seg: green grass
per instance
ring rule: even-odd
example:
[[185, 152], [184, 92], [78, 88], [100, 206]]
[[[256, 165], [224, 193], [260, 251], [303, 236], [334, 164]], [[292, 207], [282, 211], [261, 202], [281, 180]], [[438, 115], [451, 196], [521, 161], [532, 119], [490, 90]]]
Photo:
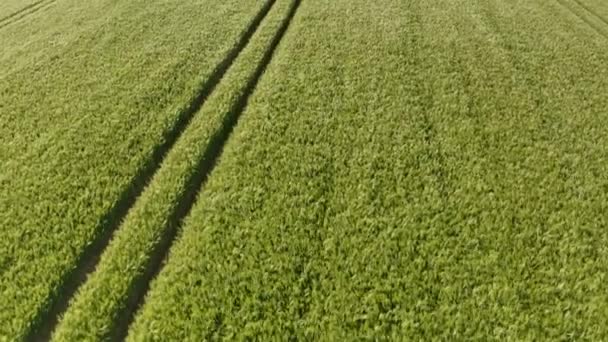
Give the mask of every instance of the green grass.
[[608, 49], [605, 38], [558, 2], [412, 1], [310, 1], [305, 0], [198, 200], [130, 332], [129, 340], [283, 339], [338, 340], [371, 339], [577, 339], [601, 340], [607, 336], [608, 290], [605, 280], [608, 269], [607, 224], [608, 177], [605, 171], [607, 132]]
[[275, 37], [289, 10], [291, 1], [280, 0], [274, 5], [261, 24], [246, 47], [239, 56], [174, 146], [151, 182], [130, 212], [109, 246], [104, 253], [96, 270], [89, 278], [72, 302], [53, 336], [53, 340], [60, 341], [108, 340], [116, 338], [117, 323], [128, 319], [125, 314], [129, 300], [143, 290], [140, 284], [146, 277], [151, 259], [163, 251], [158, 249], [176, 227], [180, 213], [196, 193], [191, 191], [204, 169], [209, 169], [212, 150], [231, 121], [248, 90], [248, 84], [253, 80], [265, 53], [269, 50]]
[[[260, 9], [263, 2], [226, 1], [222, 2], [182, 1], [179, 6], [167, 1], [132, 1], [121, 3], [107, 0], [95, 1], [93, 5], [69, 0], [61, 0], [43, 17], [29, 17], [18, 25], [28, 28], [21, 32], [15, 25], [3, 28], [0, 85], [0, 222], [3, 231], [0, 246], [0, 337], [16, 341], [29, 334], [60, 293], [62, 284], [74, 269], [84, 250], [97, 239], [110, 224], [120, 200], [126, 198], [141, 170], [152, 164], [152, 152], [170, 138], [170, 131], [209, 76], [236, 43], [249, 22]], [[58, 28], [50, 29], [54, 39], [44, 40], [48, 33], [39, 33], [56, 24]], [[31, 52], [24, 36], [32, 33]], [[68, 23], [72, 32], [56, 32]]]

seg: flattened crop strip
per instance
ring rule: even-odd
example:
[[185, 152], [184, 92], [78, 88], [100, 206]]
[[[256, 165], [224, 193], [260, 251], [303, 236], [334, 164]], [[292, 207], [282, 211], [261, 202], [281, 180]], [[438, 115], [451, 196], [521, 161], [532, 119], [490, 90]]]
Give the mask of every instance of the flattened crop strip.
[[101, 255], [108, 245], [114, 232], [118, 227], [161, 165], [168, 152], [188, 126], [194, 115], [201, 107], [207, 98], [213, 91], [223, 76], [246, 45], [257, 28], [271, 8], [275, 0], [268, 0], [241, 36], [239, 40], [213, 72], [197, 94], [185, 109], [181, 111], [174, 126], [164, 134], [163, 143], [156, 146], [152, 155], [147, 163], [132, 180], [131, 185], [122, 195], [110, 211], [100, 220], [102, 226], [96, 239], [84, 251], [77, 266], [66, 278], [62, 287], [56, 294], [49, 309], [35, 321], [39, 324], [30, 331], [28, 340], [48, 340], [60, 317], [68, 308], [69, 302], [79, 288], [86, 280], [88, 275], [94, 271], [100, 259]]
[[47, 8], [53, 4], [57, 0], [42, 0], [31, 4], [1, 19], [0, 20], [0, 29], [1, 29], [26, 17], [37, 12], [43, 8]]
[[179, 230], [182, 220], [189, 212], [201, 187], [212, 170], [233, 128], [283, 36], [297, 9], [300, 1], [281, 1], [277, 3], [269, 1], [268, 8], [274, 4], [273, 8], [258, 28], [252, 40], [234, 62], [175, 145], [168, 153], [161, 167], [127, 216], [108, 247], [104, 252], [96, 270], [78, 292], [53, 335], [54, 340], [108, 339], [122, 340], [127, 334], [130, 323], [142, 302], [150, 282], [157, 274]]

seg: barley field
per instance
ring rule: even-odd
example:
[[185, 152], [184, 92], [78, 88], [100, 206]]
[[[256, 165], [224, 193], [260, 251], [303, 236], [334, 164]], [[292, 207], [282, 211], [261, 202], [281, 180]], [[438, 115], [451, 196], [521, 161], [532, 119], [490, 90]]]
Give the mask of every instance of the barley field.
[[608, 4], [600, 0], [180, 0], [2, 0], [0, 10], [0, 341], [156, 341], [257, 340], [261, 341], [474, 340], [607, 340], [608, 332]]

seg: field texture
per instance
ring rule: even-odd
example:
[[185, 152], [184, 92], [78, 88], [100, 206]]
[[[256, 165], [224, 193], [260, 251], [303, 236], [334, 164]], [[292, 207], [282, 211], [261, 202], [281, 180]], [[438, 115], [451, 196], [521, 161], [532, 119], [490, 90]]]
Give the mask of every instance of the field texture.
[[[231, 125], [243, 109], [245, 99], [270, 55], [264, 56], [271, 50], [290, 9], [290, 1], [279, 1], [266, 16], [247, 46], [235, 61], [167, 156], [162, 166], [126, 218], [110, 245], [104, 253], [95, 273], [89, 278], [66, 313], [54, 336], [56, 341], [113, 338], [124, 337], [128, 322], [141, 298], [136, 298], [153, 273], [175, 233], [175, 225], [189, 210], [196, 194], [218, 152], [218, 146], [226, 138]], [[123, 324], [114, 325], [115, 321]]]
[[[263, 2], [226, 1], [222, 2], [186, 1], [177, 6], [175, 2], [147, 1], [96, 1], [94, 6], [74, 1], [60, 1], [67, 13], [75, 12], [76, 18], [53, 12], [40, 22], [31, 20], [29, 26], [40, 25], [43, 31], [47, 21], [70, 21], [77, 33], [65, 32], [68, 44], [51, 49], [43, 56], [25, 52], [14, 53], [17, 61], [21, 53], [32, 60], [29, 64], [0, 75], [0, 159], [0, 225], [3, 229], [0, 244], [0, 335], [18, 338], [27, 335], [62, 294], [64, 285], [73, 275], [80, 259], [94, 253], [96, 242], [103, 240], [137, 193], [190, 114], [187, 106], [206, 86], [256, 14], [262, 8]], [[21, 49], [22, 41], [7, 33], [15, 27], [9, 26], [2, 31], [3, 50]], [[78, 31], [78, 15], [87, 20]], [[93, 22], [87, 21], [92, 15], [99, 19]], [[105, 2], [106, 11], [98, 11]]]
[[608, 76], [608, 4], [598, 0], [412, 0], [370, 0], [143, 1], [9, 0], [0, 7], [0, 341], [25, 340], [82, 341], [325, 340], [603, 340], [608, 339]]
[[377, 337], [538, 339], [599, 338], [606, 336], [608, 289], [604, 280], [608, 265], [606, 221], [606, 117], [607, 97], [606, 42], [558, 4], [451, 1], [304, 1], [290, 29], [192, 212], [131, 333], [132, 340], [201, 339], [294, 336], [298, 339], [348, 340]]
[[56, 0], [4, 0], [0, 5], [0, 28], [10, 25], [19, 21], [52, 4]]

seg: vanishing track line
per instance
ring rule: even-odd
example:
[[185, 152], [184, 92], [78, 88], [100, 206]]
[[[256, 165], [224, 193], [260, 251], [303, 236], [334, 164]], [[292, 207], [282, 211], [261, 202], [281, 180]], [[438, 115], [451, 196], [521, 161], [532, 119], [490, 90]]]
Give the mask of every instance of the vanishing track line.
[[43, 3], [49, 0], [40, 0], [24, 7], [9, 15], [0, 19], [0, 23], [2, 23], [26, 11], [33, 7], [35, 7], [42, 3]]
[[57, 1], [55, 0], [40, 0], [23, 8], [20, 10], [6, 17], [0, 19], [0, 29], [10, 25], [19, 21], [45, 8], [49, 7]]
[[[62, 314], [67, 310], [70, 301], [80, 287], [86, 280], [88, 275], [95, 270], [103, 252], [109, 244], [114, 233], [118, 228], [125, 217], [161, 165], [166, 155], [189, 125], [196, 112], [200, 109], [207, 98], [213, 91], [231, 65], [247, 44], [275, 2], [275, 0], [268, 0], [252, 20], [235, 45], [216, 67], [209, 78], [201, 87], [195, 97], [179, 115], [174, 126], [164, 134], [162, 143], [154, 148], [152, 155], [131, 181], [129, 187], [124, 191], [111, 209], [102, 217], [97, 226], [98, 235], [94, 238], [93, 242], [84, 249], [75, 268], [64, 278], [63, 282], [51, 297], [48, 306], [40, 311], [26, 339], [30, 341], [48, 341], [56, 327]], [[135, 304], [139, 305], [139, 299]]]
[[576, 3], [581, 7], [594, 16], [605, 24], [608, 25], [608, 19], [605, 18], [599, 14], [594, 10], [579, 0], [572, 0]]
[[188, 191], [180, 198], [178, 208], [170, 220], [172, 227], [154, 252], [151, 260], [148, 265], [146, 274], [136, 286], [127, 308], [125, 314], [117, 319], [118, 325], [113, 340], [121, 341], [125, 339], [137, 313], [141, 308], [152, 281], [161, 271], [170, 249], [174, 242], [186, 216], [190, 213], [198, 194], [206, 182], [208, 177], [214, 169], [223, 149], [246, 106], [258, 83], [272, 59], [276, 50], [288, 29], [300, 5], [301, 0], [293, 0], [288, 13], [285, 17], [260, 61], [242, 93], [223, 121], [222, 128], [212, 138], [205, 152], [205, 156], [201, 160], [197, 170], [188, 182]]
[[[573, 14], [577, 17], [584, 22], [599, 34], [603, 36], [608, 39], [608, 32], [604, 31], [591, 21], [591, 20], [574, 9], [564, 0], [558, 0], [557, 2], [563, 7]], [[580, 2], [577, 1], [577, 0], [573, 0], [577, 3], [580, 7]], [[582, 10], [586, 10], [584, 6], [581, 6]]]

